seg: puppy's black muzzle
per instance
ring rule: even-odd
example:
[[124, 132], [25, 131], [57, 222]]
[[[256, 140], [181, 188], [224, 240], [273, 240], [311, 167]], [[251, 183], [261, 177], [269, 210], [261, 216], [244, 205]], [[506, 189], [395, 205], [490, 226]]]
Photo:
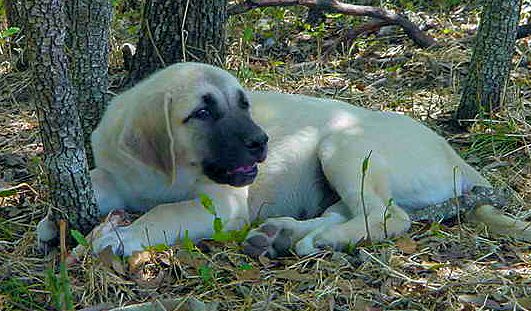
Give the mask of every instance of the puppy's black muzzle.
[[258, 128], [259, 132], [255, 135], [247, 139], [244, 143], [250, 154], [258, 162], [262, 162], [266, 159], [267, 153], [267, 145], [269, 138], [262, 130]]

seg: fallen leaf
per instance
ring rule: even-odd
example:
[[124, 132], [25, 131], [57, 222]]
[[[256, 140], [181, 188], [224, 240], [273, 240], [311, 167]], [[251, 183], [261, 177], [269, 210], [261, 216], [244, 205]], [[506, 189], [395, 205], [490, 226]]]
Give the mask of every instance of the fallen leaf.
[[238, 270], [236, 274], [238, 279], [244, 281], [253, 281], [260, 280], [260, 270], [259, 270], [255, 268], [251, 268], [253, 269], [243, 270]]
[[175, 259], [179, 261], [182, 265], [189, 266], [194, 268], [198, 268], [207, 264], [207, 260], [202, 257], [198, 256], [197, 254], [191, 253], [187, 251], [177, 251], [174, 256]]
[[412, 254], [416, 252], [417, 250], [418, 243], [410, 238], [406, 237], [400, 237], [395, 243], [395, 244], [403, 253], [408, 254]]
[[438, 251], [430, 258], [435, 261], [443, 263], [449, 261], [455, 262], [460, 261], [464, 259], [470, 259], [474, 258], [477, 253], [477, 249], [474, 248], [474, 246], [468, 245], [460, 244], [456, 242], [447, 243], [444, 248], [439, 247]]
[[484, 295], [459, 295], [458, 298], [459, 301], [465, 303], [471, 304], [475, 306], [485, 307], [491, 309], [498, 310], [502, 310], [502, 306], [494, 300], [488, 299], [488, 296]]
[[119, 274], [124, 275], [126, 274], [126, 269], [121, 259], [113, 253], [112, 248], [110, 245], [106, 247], [98, 254], [98, 256], [103, 265], [107, 267], [112, 269]]
[[136, 251], [128, 258], [128, 262], [130, 270], [133, 273], [142, 268], [142, 267], [145, 263], [150, 261], [151, 257], [151, 254], [147, 251]]
[[357, 90], [361, 91], [365, 91], [366, 87], [365, 85], [360, 84], [356, 84], [355, 86]]
[[293, 281], [307, 281], [312, 280], [315, 278], [311, 275], [307, 274], [302, 274], [294, 270], [281, 270], [279, 271], [275, 271], [275, 276], [280, 279], [290, 280]]
[[436, 262], [430, 262], [422, 261], [421, 264], [422, 267], [429, 270], [436, 271], [440, 269], [448, 266], [448, 264]]

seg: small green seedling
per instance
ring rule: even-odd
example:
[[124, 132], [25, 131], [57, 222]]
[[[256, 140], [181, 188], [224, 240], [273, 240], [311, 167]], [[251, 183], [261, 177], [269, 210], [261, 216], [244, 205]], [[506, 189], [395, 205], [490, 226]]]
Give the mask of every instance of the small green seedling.
[[242, 38], [244, 42], [248, 43], [252, 41], [254, 37], [254, 33], [252, 28], [250, 27], [246, 27], [243, 32], [243, 34]]
[[252, 270], [253, 268], [253, 266], [252, 265], [248, 263], [243, 263], [245, 264], [241, 264], [238, 268], [239, 270], [244, 271]]
[[17, 278], [7, 278], [0, 281], [0, 294], [1, 298], [0, 307], [3, 310], [21, 310], [21, 309], [37, 311], [38, 310], [47, 310], [35, 295], [35, 291], [31, 290], [36, 288], [41, 289], [40, 284], [33, 284], [29, 285]]
[[366, 207], [364, 195], [364, 185], [367, 173], [370, 163], [370, 157], [372, 153], [372, 150], [370, 150], [369, 153], [364, 159], [362, 163], [362, 168], [361, 189], [361, 200], [363, 211], [365, 225], [366, 233], [366, 239], [369, 243], [372, 239], [371, 238], [368, 221], [368, 213]]
[[153, 245], [145, 247], [144, 248], [145, 250], [153, 252], [162, 252], [166, 251], [170, 249], [170, 246], [165, 243], [160, 243], [158, 244]]
[[6, 39], [12, 37], [18, 33], [19, 33], [21, 29], [18, 27], [10, 27], [2, 31], [0, 31], [0, 39]]
[[199, 194], [200, 200], [202, 205], [208, 212], [214, 216], [214, 219], [212, 224], [213, 232], [212, 239], [217, 242], [243, 242], [245, 239], [250, 229], [250, 225], [245, 225], [239, 230], [225, 230], [224, 226], [223, 221], [217, 214], [215, 207], [211, 198], [204, 194]]
[[75, 241], [80, 245], [84, 246], [85, 247], [89, 247], [89, 243], [85, 238], [82, 233], [77, 230], [73, 229], [70, 232]]
[[189, 232], [190, 231], [186, 230], [184, 231], [184, 235], [182, 239], [182, 245], [184, 249], [190, 253], [191, 253], [197, 250], [197, 249], [194, 243], [190, 237], [189, 236]]
[[0, 192], [0, 198], [3, 197], [9, 197], [14, 195], [18, 193], [17, 192], [16, 189], [10, 188], [6, 188], [8, 189], [1, 189]]
[[214, 279], [213, 268], [206, 265], [202, 265], [198, 268], [198, 272], [201, 279], [205, 285], [209, 285]]
[[67, 269], [65, 264], [61, 263], [59, 266], [59, 274], [58, 276], [55, 274], [53, 269], [48, 269], [46, 272], [46, 287], [50, 292], [52, 296], [52, 300], [57, 310], [74, 310], [73, 296], [71, 291], [70, 282]]
[[440, 223], [436, 222], [432, 222], [430, 226], [430, 230], [429, 230], [432, 236], [441, 237], [446, 237], [444, 233], [443, 232], [443, 227]]

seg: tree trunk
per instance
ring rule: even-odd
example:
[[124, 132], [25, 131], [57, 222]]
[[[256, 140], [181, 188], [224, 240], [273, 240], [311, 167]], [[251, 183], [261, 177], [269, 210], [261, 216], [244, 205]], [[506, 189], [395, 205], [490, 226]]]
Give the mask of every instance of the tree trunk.
[[23, 28], [24, 26], [24, 10], [21, 10], [22, 6], [22, 1], [20, 0], [3, 0], [5, 9], [6, 15], [7, 24], [11, 27], [16, 27]]
[[84, 135], [84, 144], [90, 168], [94, 167], [90, 139], [90, 135], [99, 122], [106, 106], [108, 98], [107, 94], [108, 84], [109, 32], [112, 14], [112, 6], [108, 0], [66, 0], [66, 6], [69, 23], [68, 45], [70, 49], [71, 77], [75, 91], [79, 114]]
[[65, 30], [64, 7], [63, 0], [27, 0], [24, 5], [27, 12], [28, 40], [30, 59], [35, 75], [33, 84], [35, 104], [39, 121], [45, 155], [45, 160], [48, 176], [48, 184], [52, 203], [66, 215], [71, 226], [80, 230], [85, 233], [89, 231], [97, 220], [97, 206], [93, 195], [83, 143], [83, 136], [76, 105], [68, 75], [68, 61], [64, 51]]
[[144, 6], [142, 29], [130, 75], [128, 84], [132, 85], [157, 70], [173, 63], [184, 61], [195, 61], [221, 65], [224, 61], [224, 43], [225, 35], [224, 26], [226, 18], [226, 0], [147, 0]]
[[468, 74], [464, 86], [460, 104], [456, 114], [456, 119], [472, 119], [482, 113], [489, 113], [502, 105], [502, 94], [506, 85], [509, 75], [516, 37], [520, 6], [520, 0], [492, 0], [485, 1]]

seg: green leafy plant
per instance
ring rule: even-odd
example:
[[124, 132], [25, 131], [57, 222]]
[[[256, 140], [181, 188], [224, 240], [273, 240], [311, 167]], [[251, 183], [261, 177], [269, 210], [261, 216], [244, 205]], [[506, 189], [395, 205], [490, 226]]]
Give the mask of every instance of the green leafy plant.
[[201, 204], [209, 213], [215, 216], [216, 216], [216, 213], [214, 205], [212, 200], [208, 195], [204, 194], [200, 194], [199, 196]]
[[46, 286], [47, 290], [51, 293], [53, 302], [55, 306], [58, 310], [74, 310], [73, 296], [71, 291], [70, 282], [67, 269], [65, 264], [62, 262], [59, 266], [59, 272], [58, 276], [55, 274], [53, 269], [48, 269], [46, 272]]
[[252, 28], [248, 27], [246, 27], [243, 32], [243, 34], [242, 38], [244, 42], [248, 43], [252, 41], [254, 37], [254, 33]]
[[0, 192], [0, 197], [9, 197], [14, 195], [18, 193], [17, 192], [16, 189], [10, 188], [6, 188], [8, 189], [1, 189]]
[[243, 242], [248, 233], [250, 229], [250, 225], [245, 225], [239, 230], [226, 230], [224, 226], [223, 220], [218, 216], [211, 198], [204, 194], [199, 194], [201, 205], [211, 214], [215, 217], [212, 223], [213, 232], [212, 239], [218, 242]]
[[201, 279], [205, 285], [210, 285], [211, 283], [214, 279], [214, 275], [213, 268], [209, 266], [205, 265], [202, 265], [198, 267], [198, 272]]
[[16, 27], [9, 27], [1, 31], [0, 32], [0, 44], [4, 44], [9, 41], [9, 39], [13, 37], [20, 32], [20, 28]]
[[324, 23], [320, 23], [319, 25], [315, 26], [309, 25], [311, 24], [304, 23], [303, 26], [306, 34], [312, 37], [317, 38], [323, 38], [326, 34], [326, 28]]
[[83, 234], [77, 230], [73, 229], [70, 232], [75, 241], [80, 245], [84, 246], [85, 247], [89, 247], [90, 244], [89, 243], [85, 238]]
[[248, 263], [244, 263], [239, 266], [238, 267], [239, 270], [243, 271], [252, 270], [253, 268], [253, 266], [252, 265]]
[[0, 32], [0, 37], [1, 39], [5, 39], [11, 37], [12, 37], [18, 33], [19, 33], [21, 29], [18, 27], [9, 27]]
[[364, 195], [364, 189], [365, 189], [364, 185], [366, 177], [370, 162], [370, 157], [372, 153], [372, 150], [370, 150], [368, 155], [364, 159], [362, 163], [362, 168], [361, 189], [361, 200], [363, 211], [365, 226], [367, 236], [367, 241], [371, 242], [371, 238], [370, 231], [368, 221], [368, 213], [366, 207]]
[[3, 297], [0, 300], [0, 309], [5, 310], [19, 310], [20, 306], [24, 306], [30, 310], [46, 310], [42, 305], [37, 302], [34, 296], [34, 292], [30, 290], [30, 287], [35, 287], [35, 285], [28, 285], [22, 281], [18, 279], [14, 278], [10, 278], [0, 281], [0, 297]]
[[164, 243], [160, 243], [158, 244], [157, 244], [145, 247], [144, 249], [148, 251], [155, 252], [162, 252], [166, 251], [170, 249], [170, 246]]
[[478, 131], [471, 138], [472, 144], [465, 156], [465, 157], [472, 156], [477, 157], [483, 161], [487, 160], [492, 156], [500, 157], [510, 153], [525, 144], [520, 135], [518, 135], [518, 129], [514, 121], [502, 122], [498, 123], [485, 120], [477, 124]]
[[442, 238], [446, 237], [446, 236], [443, 231], [444, 226], [437, 222], [432, 222], [434, 223], [431, 223], [429, 231], [430, 232], [432, 236], [440, 237]]
[[347, 253], [348, 254], [354, 254], [356, 250], [356, 243], [353, 243], [349, 241], [345, 246], [343, 250], [343, 252]]
[[393, 198], [390, 198], [387, 203], [386, 206], [383, 217], [384, 225], [384, 234], [385, 238], [388, 238], [387, 224], [387, 220], [392, 216], [388, 213], [389, 208], [394, 204], [394, 202]]
[[189, 231], [187, 230], [185, 230], [184, 235], [181, 241], [182, 243], [183, 248], [190, 253], [197, 251], [197, 249], [194, 243], [190, 237], [189, 236]]

